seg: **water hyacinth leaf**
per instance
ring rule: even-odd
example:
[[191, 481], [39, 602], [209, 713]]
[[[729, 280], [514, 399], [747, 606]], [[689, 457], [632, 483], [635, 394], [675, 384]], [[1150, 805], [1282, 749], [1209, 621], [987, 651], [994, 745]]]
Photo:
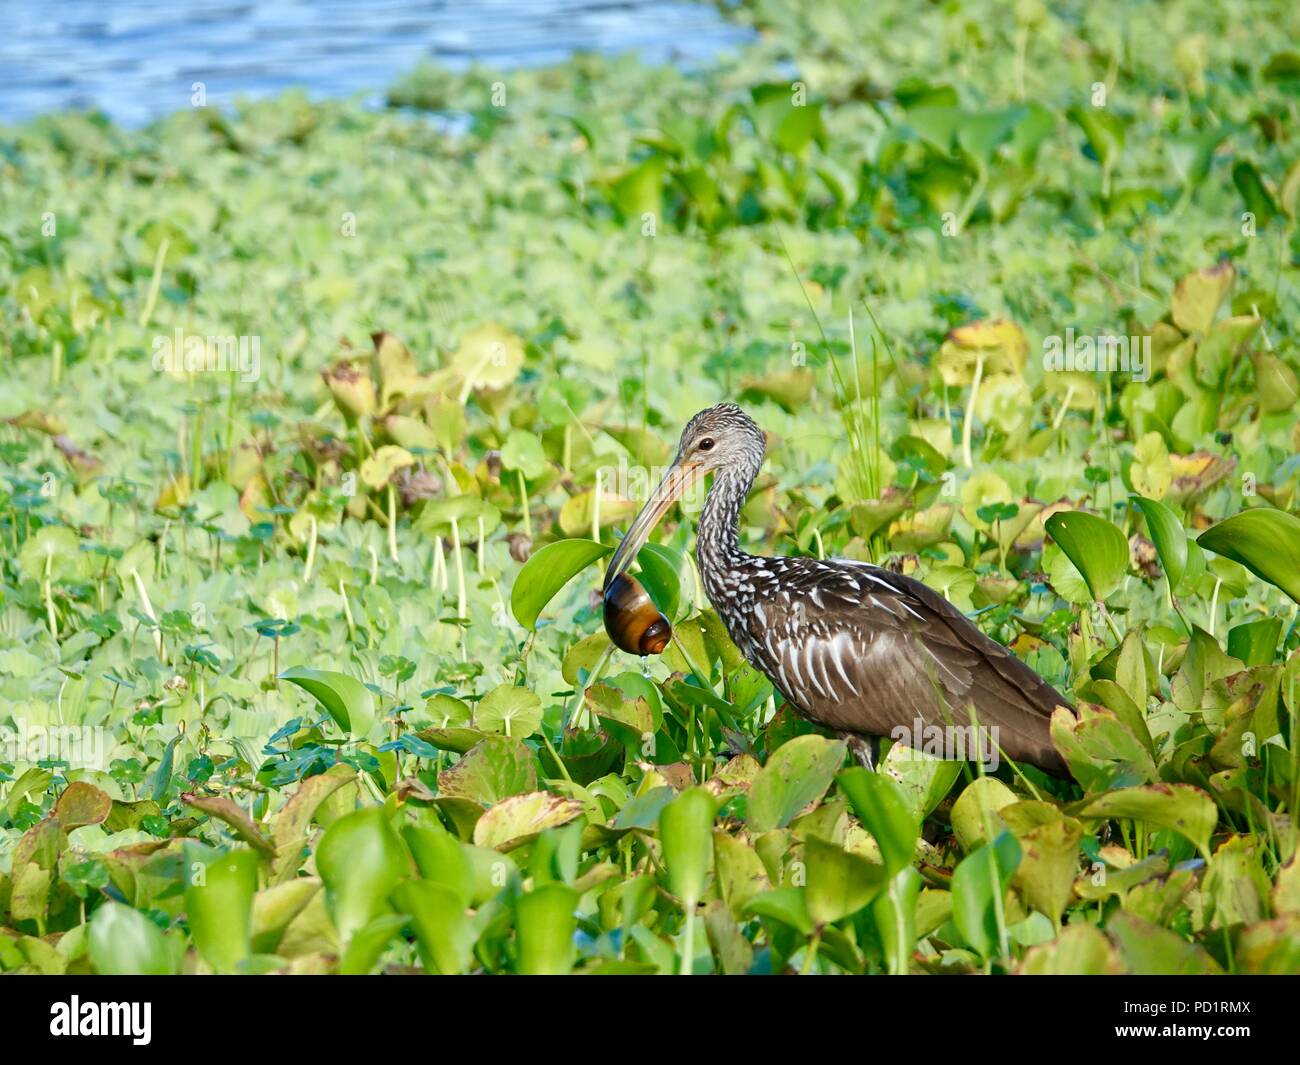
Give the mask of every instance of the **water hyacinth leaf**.
[[1256, 391], [1261, 406], [1266, 412], [1274, 413], [1293, 409], [1300, 400], [1300, 379], [1293, 368], [1279, 357], [1266, 352], [1252, 353]]
[[88, 939], [89, 955], [95, 971], [101, 975], [172, 975], [175, 971], [173, 956], [160, 928], [135, 909], [110, 900], [100, 905], [90, 923]]
[[1135, 702], [1127, 690], [1118, 683], [1108, 680], [1092, 681], [1080, 691], [1080, 695], [1089, 700], [1100, 704], [1112, 712], [1129, 732], [1141, 743], [1148, 753], [1154, 753], [1154, 746], [1146, 721], [1139, 704]]
[[719, 893], [735, 915], [740, 916], [747, 901], [754, 896], [769, 889], [771, 885], [761, 859], [753, 847], [744, 841], [723, 831], [714, 831], [715, 875]]
[[1130, 818], [1173, 830], [1191, 841], [1204, 859], [1209, 860], [1209, 842], [1218, 822], [1218, 810], [1213, 801], [1205, 792], [1189, 784], [1162, 784], [1119, 789], [1086, 798], [1066, 808], [1072, 816], [1083, 818]]
[[1167, 505], [1159, 501], [1139, 496], [1133, 499], [1146, 519], [1148, 530], [1171, 589], [1177, 587], [1187, 569], [1188, 563], [1188, 538], [1182, 523]]
[[162, 802], [166, 795], [167, 789], [171, 782], [174, 765], [174, 753], [177, 745], [183, 737], [183, 733], [179, 733], [170, 740], [164, 749], [163, 756], [155, 770], [151, 789], [152, 799], [156, 802]]
[[943, 801], [962, 772], [962, 764], [955, 760], [945, 759], [898, 742], [889, 748], [880, 769], [898, 783], [915, 819], [918, 824]]
[[394, 474], [400, 469], [414, 465], [416, 460], [412, 454], [404, 448], [393, 445], [383, 445], [363, 462], [360, 468], [360, 478], [369, 488], [377, 490], [387, 485]]
[[462, 405], [472, 391], [488, 389], [499, 390], [510, 384], [517, 376], [524, 362], [524, 346], [521, 338], [498, 324], [490, 323], [478, 327], [464, 334], [457, 349], [451, 357], [449, 365], [460, 377], [463, 383], [459, 397]]
[[1000, 952], [999, 931], [999, 916], [1002, 912], [1005, 893], [1021, 858], [1021, 849], [1012, 833], [1004, 831], [996, 838], [962, 860], [954, 870], [952, 881], [953, 920], [965, 941], [983, 958], [990, 958]]
[[344, 673], [298, 666], [284, 671], [279, 675], [279, 679], [290, 681], [303, 689], [313, 696], [342, 730], [354, 737], [363, 738], [368, 735], [375, 722], [376, 712], [373, 694], [361, 681]]
[[41, 528], [24, 543], [18, 555], [18, 569], [24, 579], [39, 583], [46, 580], [57, 581], [70, 577], [78, 576], [85, 570], [80, 541], [72, 529], [59, 525], [48, 525]]
[[251, 951], [251, 915], [254, 896], [257, 890], [261, 858], [251, 849], [240, 848], [218, 856], [202, 864], [202, 869], [190, 869], [185, 894], [186, 912], [195, 947], [207, 963], [218, 973], [230, 973]]
[[1140, 739], [1114, 715], [1091, 710], [1084, 704], [1078, 717], [1061, 707], [1054, 714], [1050, 725], [1053, 744], [1069, 765], [1071, 774], [1089, 794], [1156, 780], [1158, 773], [1152, 756]]
[[509, 737], [524, 738], [534, 733], [542, 722], [542, 705], [540, 697], [528, 689], [511, 684], [504, 684], [498, 686], [484, 696], [475, 709], [473, 719], [475, 727], [486, 732], [501, 733]]
[[104, 791], [85, 781], [73, 781], [64, 790], [54, 807], [54, 817], [66, 833], [80, 827], [103, 823], [109, 816], [112, 810], [113, 800]]
[[998, 815], [999, 810], [1017, 801], [1016, 796], [1002, 781], [992, 777], [979, 777], [971, 782], [959, 795], [952, 808], [951, 819], [954, 833], [963, 851], [969, 854], [1005, 829], [1006, 825]]
[[542, 476], [549, 467], [541, 441], [535, 434], [517, 429], [509, 433], [501, 449], [501, 461], [503, 468], [521, 473], [526, 479], [533, 480]]
[[322, 886], [317, 877], [299, 877], [264, 889], [254, 896], [250, 920], [251, 950], [257, 954], [272, 954], [278, 947], [287, 928], [319, 893]]
[[1084, 579], [1095, 600], [1103, 600], [1117, 588], [1127, 570], [1129, 558], [1128, 545], [1122, 532], [1109, 521], [1082, 511], [1061, 511], [1050, 516], [1045, 523], [1046, 531], [1060, 547]]
[[266, 838], [259, 827], [247, 812], [230, 798], [223, 796], [201, 796], [185, 793], [181, 798], [186, 805], [193, 807], [229, 825], [238, 837], [266, 854], [271, 855], [275, 850], [274, 844]]
[[1261, 507], [1241, 512], [1216, 524], [1199, 536], [1196, 541], [1201, 547], [1239, 563], [1265, 581], [1282, 590], [1294, 600], [1300, 603], [1300, 519], [1287, 512], [1266, 507]]
[[1247, 668], [1269, 664], [1273, 662], [1282, 628], [1282, 618], [1270, 617], [1234, 626], [1229, 632], [1227, 652], [1229, 656], [1240, 660]]
[[814, 735], [803, 735], [790, 740], [774, 752], [751, 785], [748, 797], [748, 820], [751, 830], [759, 833], [786, 826], [794, 816], [825, 793], [844, 759], [845, 743]]
[[1203, 335], [1208, 333], [1220, 307], [1232, 287], [1235, 277], [1235, 270], [1229, 261], [1225, 260], [1215, 265], [1184, 276], [1176, 285], [1171, 302], [1171, 314], [1175, 325], [1186, 333]]
[[371, 921], [390, 910], [388, 898], [396, 884], [409, 875], [411, 868], [410, 856], [382, 807], [368, 807], [347, 815], [334, 822], [324, 833], [316, 850], [316, 865], [325, 887], [327, 903], [341, 942], [346, 947], [351, 937]]
[[723, 973], [727, 975], [742, 975], [750, 971], [753, 961], [754, 947], [741, 931], [731, 910], [722, 901], [716, 900], [708, 904], [704, 911], [704, 920], [711, 952], [717, 957]]
[[425, 880], [407, 880], [394, 890], [393, 901], [400, 910], [410, 915], [422, 958], [430, 971], [446, 975], [463, 974], [469, 967], [478, 933], [466, 909], [465, 900], [455, 891], [441, 884]]
[[537, 786], [537, 763], [533, 752], [515, 737], [491, 735], [474, 745], [456, 764], [438, 774], [438, 788], [442, 796], [468, 799], [478, 803], [491, 804], [514, 795], [535, 791]]
[[1076, 821], [1058, 818], [1037, 826], [1017, 836], [1023, 855], [1014, 877], [1014, 882], [1029, 905], [1049, 918], [1054, 927], [1059, 927], [1061, 915], [1073, 897], [1073, 886], [1078, 870], [1079, 843], [1082, 837], [1082, 828]]
[[458, 898], [462, 907], [469, 906], [475, 894], [476, 871], [468, 849], [458, 840], [439, 825], [425, 824], [403, 826], [402, 836], [412, 855], [422, 878], [446, 888]]
[[847, 796], [855, 814], [878, 844], [885, 868], [892, 875], [910, 864], [920, 832], [920, 823], [900, 784], [886, 774], [872, 772], [862, 767], [856, 767], [840, 773], [836, 778], [837, 787]]
[[908, 972], [910, 960], [917, 938], [917, 904], [924, 879], [914, 868], [906, 867], [897, 871], [890, 879], [886, 888], [872, 903], [872, 915], [883, 949], [890, 975], [901, 975]]
[[350, 765], [335, 765], [325, 772], [303, 780], [293, 795], [275, 817], [272, 824], [272, 841], [276, 847], [270, 880], [271, 884], [282, 883], [292, 878], [299, 869], [309, 826], [320, 805], [340, 788], [356, 779], [356, 772]]
[[714, 796], [700, 786], [686, 790], [662, 808], [659, 815], [659, 829], [670, 890], [682, 901], [684, 909], [691, 910], [702, 896], [713, 861], [713, 821], [716, 805]]
[[804, 843], [804, 856], [807, 867], [806, 904], [809, 915], [817, 925], [828, 924], [852, 915], [872, 901], [885, 887], [889, 876], [884, 867], [817, 836], [811, 836]]
[[1261, 227], [1268, 224], [1278, 213], [1276, 205], [1256, 166], [1245, 160], [1238, 160], [1234, 165], [1232, 171], [1232, 180], [1242, 197], [1248, 212], [1254, 215], [1257, 226]]
[[542, 610], [574, 576], [612, 552], [612, 547], [587, 539], [565, 539], [546, 545], [532, 554], [519, 572], [511, 591], [511, 606], [515, 619], [526, 629], [533, 629]]
[[1104, 169], [1110, 169], [1122, 153], [1125, 139], [1125, 127], [1121, 118], [1111, 111], [1092, 107], [1076, 107], [1069, 110], [1069, 116], [1083, 131], [1094, 156]]
[[1116, 945], [1124, 970], [1135, 975], [1157, 975], [1164, 976], [1213, 974], [1221, 970], [1202, 948], [1187, 941], [1176, 933], [1152, 924], [1129, 912], [1120, 909], [1107, 921], [1106, 930]]
[[1091, 925], [1071, 923], [1053, 942], [1032, 948], [1026, 955], [1017, 972], [1030, 975], [1117, 975], [1122, 971], [1121, 964], [1113, 946], [1103, 933]]
[[813, 934], [814, 922], [808, 910], [804, 888], [791, 886], [778, 888], [762, 892], [750, 898], [743, 907], [746, 914], [774, 920], [805, 936]]
[[517, 972], [523, 975], [563, 975], [571, 970], [575, 956], [574, 935], [576, 928], [575, 910], [579, 897], [574, 890], [558, 882], [552, 882], [516, 896], [515, 915], [517, 943]]
[[363, 975], [372, 971], [383, 952], [407, 923], [407, 918], [405, 914], [383, 913], [373, 918], [349, 937], [338, 964], [338, 974], [343, 975]]
[[473, 834], [473, 841], [476, 846], [501, 850], [509, 850], [528, 842], [546, 829], [566, 824], [583, 814], [584, 806], [579, 800], [567, 799], [544, 792], [533, 792], [508, 797], [494, 804], [476, 823]]

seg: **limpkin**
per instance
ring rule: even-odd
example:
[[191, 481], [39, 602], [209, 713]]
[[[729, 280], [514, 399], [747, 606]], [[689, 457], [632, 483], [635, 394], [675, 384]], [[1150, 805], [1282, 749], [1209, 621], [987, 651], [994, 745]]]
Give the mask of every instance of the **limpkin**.
[[[765, 457], [765, 435], [758, 425], [735, 404], [722, 404], [697, 413], [685, 427], [672, 466], [627, 531], [609, 564], [604, 587], [615, 587], [660, 519], [683, 493], [710, 473], [716, 474], [697, 524], [696, 556], [704, 590], [739, 650], [800, 714], [846, 739], [859, 760], [871, 764], [870, 739], [903, 732], [912, 747], [923, 746], [921, 733], [953, 726], [967, 728], [973, 723], [1008, 756], [1062, 777], [1068, 770], [1050, 740], [1049, 725], [1053, 711], [1069, 702], [1012, 652], [984, 634], [952, 604], [920, 581], [867, 563], [852, 560], [750, 555], [738, 546], [738, 517]], [[663, 650], [664, 633], [649, 650]]]

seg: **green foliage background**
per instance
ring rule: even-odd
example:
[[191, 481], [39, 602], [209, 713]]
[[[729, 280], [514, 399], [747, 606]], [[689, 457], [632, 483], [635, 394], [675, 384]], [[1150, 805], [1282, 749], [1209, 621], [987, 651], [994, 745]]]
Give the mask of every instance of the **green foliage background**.
[[[0, 132], [0, 357], [3, 361], [0, 613], [0, 969], [21, 971], [1284, 972], [1300, 971], [1300, 882], [1296, 854], [1300, 437], [1297, 390], [1300, 27], [1293, 3], [771, 3], [727, 9], [759, 30], [755, 44], [700, 71], [585, 55], [547, 70], [418, 69], [397, 80], [385, 111], [288, 95], [227, 114], [189, 109], [134, 132], [92, 115], [49, 116]], [[768, 466], [743, 516], [743, 539], [755, 552], [835, 554], [892, 563], [936, 586], [1076, 701], [1081, 717], [1055, 723], [1076, 783], [886, 753], [878, 773], [850, 767], [842, 745], [796, 719], [726, 641], [691, 569], [692, 507], [641, 557], [641, 577], [676, 624], [673, 648], [645, 664], [608, 651], [596, 601], [597, 569], [694, 411], [739, 399], [770, 433]], [[1141, 374], [1049, 369], [1042, 353], [1066, 336], [1150, 338], [1151, 362]], [[257, 373], [187, 372], [154, 358], [176, 334], [257, 339]], [[105, 745], [98, 769], [41, 744], [59, 727]]]

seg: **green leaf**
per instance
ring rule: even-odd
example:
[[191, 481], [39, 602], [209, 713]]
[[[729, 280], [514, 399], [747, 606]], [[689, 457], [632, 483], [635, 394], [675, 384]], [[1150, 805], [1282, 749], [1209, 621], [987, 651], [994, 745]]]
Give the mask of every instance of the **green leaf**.
[[272, 825], [272, 841], [275, 847], [275, 856], [269, 881], [273, 885], [287, 881], [295, 876], [303, 860], [303, 850], [311, 820], [322, 803], [337, 790], [355, 779], [357, 772], [349, 765], [334, 765], [326, 772], [302, 781], [293, 795], [275, 816]]
[[465, 900], [453, 890], [441, 884], [424, 880], [407, 880], [394, 890], [393, 902], [403, 911], [409, 914], [420, 948], [420, 952], [427, 968], [439, 974], [452, 975], [466, 972], [471, 962], [478, 932], [466, 908]]
[[102, 975], [171, 975], [176, 971], [172, 956], [161, 929], [136, 909], [108, 900], [96, 910], [89, 927], [89, 954], [96, 972]]
[[69, 832], [79, 827], [104, 823], [111, 813], [113, 801], [108, 794], [86, 781], [74, 781], [65, 788], [54, 807], [53, 813], [63, 830]]
[[960, 794], [952, 807], [951, 820], [954, 833], [963, 851], [969, 853], [982, 846], [1006, 827], [998, 813], [1000, 809], [1017, 801], [1016, 796], [1002, 781], [992, 777], [979, 777], [971, 782]]
[[1148, 530], [1161, 562], [1171, 589], [1176, 588], [1188, 567], [1188, 538], [1182, 523], [1168, 506], [1156, 500], [1138, 496], [1132, 498], [1146, 519]]
[[844, 759], [845, 743], [810, 734], [794, 738], [776, 750], [770, 757], [751, 785], [748, 797], [748, 823], [752, 832], [760, 833], [786, 826], [795, 815], [824, 794]]
[[1104, 109], [1076, 107], [1069, 110], [1069, 117], [1082, 129], [1097, 159], [1105, 169], [1111, 168], [1117, 160], [1123, 149], [1125, 137], [1125, 128], [1122, 120], [1114, 113]]
[[1213, 974], [1219, 972], [1218, 967], [1202, 948], [1185, 940], [1176, 933], [1152, 924], [1127, 911], [1118, 909], [1107, 924], [1107, 931], [1116, 943], [1124, 968], [1132, 974], [1169, 976]]
[[1209, 842], [1218, 822], [1218, 810], [1212, 799], [1198, 788], [1187, 784], [1167, 784], [1161, 783], [1112, 791], [1089, 797], [1067, 807], [1067, 812], [1076, 817], [1105, 819], [1130, 818], [1173, 830], [1191, 841], [1205, 859], [1209, 860]]
[[1082, 829], [1078, 822], [1059, 817], [1019, 834], [1018, 840], [1022, 849], [1022, 858], [1014, 879], [1028, 904], [1049, 918], [1055, 927], [1059, 926], [1061, 915], [1073, 898], [1073, 886], [1078, 870], [1079, 843], [1082, 837]]
[[1266, 507], [1244, 511], [1217, 524], [1198, 536], [1197, 542], [1201, 547], [1239, 563], [1265, 581], [1282, 590], [1294, 600], [1300, 603], [1300, 518], [1286, 512]]
[[1185, 276], [1176, 284], [1171, 303], [1171, 313], [1175, 325], [1185, 333], [1203, 335], [1209, 332], [1220, 306], [1232, 287], [1235, 276], [1234, 269], [1229, 261], [1225, 260], [1215, 265], [1199, 270]]
[[541, 441], [535, 434], [523, 430], [515, 429], [509, 433], [501, 449], [501, 462], [505, 469], [521, 472], [527, 480], [533, 480], [542, 476], [549, 467]]
[[659, 831], [670, 889], [682, 902], [684, 910], [692, 910], [702, 896], [713, 861], [713, 820], [717, 800], [701, 786], [686, 790], [661, 810], [659, 816]]
[[172, 778], [174, 765], [174, 752], [177, 745], [183, 737], [183, 733], [178, 732], [167, 744], [153, 776], [153, 782], [151, 792], [154, 802], [162, 802], [165, 798], [167, 790]]
[[362, 975], [370, 973], [388, 945], [407, 923], [407, 918], [404, 914], [382, 913], [370, 920], [349, 937], [338, 964], [338, 974], [343, 975]]
[[379, 490], [388, 484], [393, 474], [399, 469], [414, 465], [416, 461], [413, 455], [404, 448], [393, 445], [385, 445], [380, 447], [362, 463], [359, 471], [362, 482], [372, 489]]
[[526, 629], [533, 629], [542, 610], [571, 579], [590, 565], [611, 553], [612, 548], [588, 539], [565, 539], [545, 546], [531, 555], [516, 577], [511, 594], [511, 607], [516, 620]]
[[682, 562], [680, 556], [669, 548], [656, 544], [646, 544], [638, 553], [639, 578], [653, 602], [670, 621], [676, 617], [680, 603], [680, 585], [679, 572]]
[[1274, 659], [1282, 627], [1282, 618], [1270, 617], [1237, 625], [1230, 630], [1228, 636], [1228, 655], [1241, 661], [1247, 668], [1271, 664]]
[[920, 824], [901, 785], [887, 774], [872, 772], [861, 766], [842, 771], [836, 778], [837, 785], [848, 799], [857, 817], [879, 846], [885, 869], [891, 875], [910, 865], [920, 833]]
[[1104, 934], [1091, 925], [1072, 922], [1053, 942], [1036, 947], [1028, 952], [1018, 972], [1033, 975], [1113, 975], [1121, 972], [1118, 958], [1113, 947]]
[[439, 774], [438, 787], [441, 795], [467, 798], [479, 803], [491, 804], [513, 795], [535, 791], [537, 787], [537, 767], [534, 753], [516, 738], [493, 735], [486, 738], [469, 750], [455, 765]]
[[406, 825], [402, 830], [402, 835], [414, 858], [421, 877], [428, 881], [438, 884], [454, 894], [462, 908], [470, 906], [475, 898], [475, 869], [467, 847], [439, 825]]
[[325, 886], [328, 907], [345, 950], [351, 937], [375, 918], [390, 911], [388, 898], [396, 884], [409, 875], [411, 863], [409, 854], [389, 822], [386, 810], [381, 807], [368, 807], [347, 815], [334, 822], [323, 835], [316, 851], [316, 866]]
[[1009, 882], [1021, 859], [1021, 849], [1014, 836], [1005, 830], [994, 840], [963, 859], [954, 870], [951, 886], [954, 922], [964, 939], [981, 957], [990, 958], [1000, 951], [997, 916]]
[[543, 710], [541, 699], [529, 689], [510, 684], [502, 684], [486, 694], [475, 709], [473, 717], [474, 725], [485, 732], [498, 733], [517, 738], [524, 738], [536, 732], [541, 723]]
[[852, 915], [872, 901], [885, 888], [889, 875], [884, 866], [874, 863], [859, 855], [847, 851], [835, 843], [811, 835], [804, 843], [804, 852], [807, 869], [806, 905], [810, 917], [819, 925], [831, 923]]
[[517, 972], [523, 975], [564, 975], [572, 969], [575, 951], [573, 939], [576, 928], [575, 910], [578, 902], [578, 892], [558, 882], [552, 882], [519, 895], [514, 902], [518, 952]]
[[1119, 584], [1127, 570], [1129, 558], [1128, 545], [1122, 532], [1109, 521], [1082, 511], [1056, 512], [1046, 520], [1045, 526], [1047, 531], [1081, 574], [1095, 600], [1104, 600]]
[[807, 937], [813, 932], [813, 921], [808, 911], [804, 889], [796, 887], [782, 887], [760, 893], [751, 897], [743, 907], [745, 913], [777, 921]]
[[18, 557], [18, 569], [23, 578], [40, 584], [48, 578], [56, 582], [66, 577], [76, 577], [83, 571], [84, 565], [78, 537], [72, 529], [61, 525], [46, 525], [29, 537], [23, 545]]
[[358, 738], [366, 737], [375, 723], [376, 711], [372, 693], [362, 682], [346, 674], [334, 671], [318, 670], [300, 666], [291, 668], [281, 673], [279, 678], [296, 684], [314, 697], [342, 730]]
[[901, 792], [918, 824], [943, 801], [962, 772], [962, 763], [955, 760], [943, 759], [900, 743], [892, 745], [882, 762], [881, 770], [900, 785]]
[[186, 911], [195, 947], [204, 959], [219, 974], [231, 973], [251, 951], [251, 914], [261, 860], [255, 852], [245, 847], [218, 856], [204, 863], [201, 871], [191, 868], [187, 875], [185, 895]]
[[909, 866], [896, 872], [888, 884], [886, 890], [877, 896], [872, 906], [872, 914], [891, 975], [901, 975], [908, 972], [911, 956], [917, 936], [917, 904], [923, 880], [917, 870]]
[[200, 796], [187, 793], [182, 796], [182, 801], [187, 805], [200, 810], [230, 826], [237, 836], [268, 855], [274, 854], [275, 849], [273, 843], [266, 839], [258, 825], [243, 808], [226, 796]]
[[583, 804], [575, 799], [567, 799], [545, 792], [533, 792], [509, 797], [494, 804], [476, 823], [473, 834], [473, 842], [477, 846], [505, 851], [529, 842], [546, 829], [569, 823], [583, 814]]

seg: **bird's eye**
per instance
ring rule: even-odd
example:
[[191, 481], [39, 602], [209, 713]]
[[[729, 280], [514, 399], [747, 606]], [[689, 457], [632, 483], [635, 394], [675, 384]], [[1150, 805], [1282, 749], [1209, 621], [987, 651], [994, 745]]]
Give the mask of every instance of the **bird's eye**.
[[714, 440], [710, 438], [704, 438], [698, 444], [698, 449], [702, 451], [707, 451], [712, 449], [714, 445]]

